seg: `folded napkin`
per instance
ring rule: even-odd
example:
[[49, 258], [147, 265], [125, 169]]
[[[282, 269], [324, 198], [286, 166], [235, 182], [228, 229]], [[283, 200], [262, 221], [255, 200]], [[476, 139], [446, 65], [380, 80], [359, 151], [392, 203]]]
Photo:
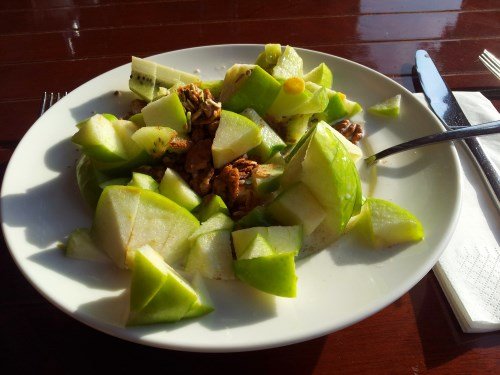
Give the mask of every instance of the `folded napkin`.
[[[462, 203], [460, 215], [454, 235], [433, 270], [464, 332], [486, 332], [500, 330], [500, 216], [493, 204], [480, 174], [465, 147], [461, 144], [457, 148], [462, 168]], [[456, 98], [471, 124], [476, 124], [500, 119], [500, 115], [490, 101], [478, 92], [454, 92]], [[479, 138], [485, 152], [496, 167], [500, 171], [500, 133]], [[425, 103], [422, 93], [415, 95]]]

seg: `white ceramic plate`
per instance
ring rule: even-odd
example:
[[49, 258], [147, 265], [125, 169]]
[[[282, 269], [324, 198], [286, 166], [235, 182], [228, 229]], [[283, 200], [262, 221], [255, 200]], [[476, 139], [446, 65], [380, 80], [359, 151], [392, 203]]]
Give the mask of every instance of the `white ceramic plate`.
[[[75, 131], [75, 123], [95, 112], [125, 114], [132, 96], [127, 94], [130, 65], [125, 65], [108, 72], [79, 87], [46, 112], [29, 130], [16, 149], [5, 174], [1, 195], [2, 205], [2, 225], [7, 243], [18, 266], [35, 288], [53, 304], [71, 316], [97, 329], [117, 337], [147, 345], [189, 351], [223, 352], [252, 350], [280, 346], [307, 340], [341, 329], [369, 316], [396, 300], [411, 288], [432, 268], [450, 237], [457, 217], [460, 193], [458, 160], [451, 145], [437, 145], [387, 158], [378, 168], [378, 178], [375, 182], [369, 178], [369, 171], [362, 169], [365, 193], [391, 200], [409, 209], [421, 219], [426, 231], [426, 239], [414, 245], [380, 251], [374, 251], [362, 248], [347, 237], [323, 251], [297, 263], [298, 283], [298, 297], [294, 299], [274, 298], [255, 291], [237, 282], [211, 282], [209, 286], [216, 311], [200, 319], [147, 327], [125, 328], [122, 324], [127, 303], [126, 288], [130, 275], [109, 265], [66, 258], [57, 246], [74, 228], [91, 225], [91, 215], [80, 199], [75, 179], [75, 162], [79, 154], [68, 139]], [[365, 149], [379, 150], [405, 140], [442, 130], [429, 110], [423, 106], [406, 90], [381, 74], [355, 63], [326, 54], [299, 49], [307, 71], [324, 61], [334, 70], [335, 88], [367, 107], [399, 93], [402, 97], [402, 114], [397, 120], [384, 120], [367, 116]], [[152, 60], [190, 72], [200, 69], [202, 79], [220, 79], [233, 63], [252, 63], [263, 47], [256, 45], [220, 45], [180, 50], [153, 56]], [[119, 97], [112, 94], [117, 90], [124, 92]]]

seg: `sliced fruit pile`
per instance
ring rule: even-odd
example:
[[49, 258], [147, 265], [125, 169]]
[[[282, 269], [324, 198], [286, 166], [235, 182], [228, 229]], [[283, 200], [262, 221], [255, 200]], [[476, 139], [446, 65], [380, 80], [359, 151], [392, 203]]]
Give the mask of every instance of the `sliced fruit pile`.
[[[95, 211], [91, 229], [77, 228], [69, 237], [66, 254], [71, 257], [101, 261], [110, 259], [117, 267], [132, 270], [128, 325], [168, 322], [200, 316], [213, 310], [204, 283], [205, 279], [231, 280], [237, 279], [263, 292], [283, 297], [295, 297], [297, 292], [295, 260], [299, 253], [319, 251], [340, 237], [349, 222], [376, 247], [423, 239], [423, 230], [417, 219], [394, 204], [369, 198], [364, 201], [355, 161], [362, 156], [361, 149], [332, 127], [339, 121], [345, 121], [362, 110], [361, 105], [332, 89], [334, 74], [324, 62], [304, 75], [302, 59], [293, 47], [268, 43], [254, 64], [236, 64], [228, 69], [222, 81], [203, 81], [196, 75], [133, 57], [129, 87], [139, 98], [135, 102], [137, 109], [124, 120], [110, 114], [97, 114], [79, 123], [72, 141], [80, 147], [82, 155], [77, 165], [77, 182], [84, 199]], [[400, 102], [393, 100], [373, 109], [375, 113], [395, 114]]]

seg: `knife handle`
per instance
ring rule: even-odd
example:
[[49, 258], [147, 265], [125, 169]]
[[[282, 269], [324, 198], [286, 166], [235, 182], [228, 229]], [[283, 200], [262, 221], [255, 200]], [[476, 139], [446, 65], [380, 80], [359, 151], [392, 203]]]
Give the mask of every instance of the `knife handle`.
[[498, 210], [500, 210], [500, 180], [499, 175], [495, 168], [484, 152], [484, 151], [479, 142], [476, 138], [469, 138], [464, 140], [467, 146], [468, 151], [474, 156], [473, 160], [475, 161], [479, 171], [480, 171], [482, 176], [485, 181], [489, 191], [491, 197], [494, 203]]

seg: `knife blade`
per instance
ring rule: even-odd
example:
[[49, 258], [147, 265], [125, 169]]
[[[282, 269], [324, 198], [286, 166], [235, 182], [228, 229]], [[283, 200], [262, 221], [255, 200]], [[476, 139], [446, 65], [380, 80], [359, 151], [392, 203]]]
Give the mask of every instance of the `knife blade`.
[[[458, 127], [465, 126], [471, 126], [465, 115], [452, 92], [442, 78], [428, 53], [424, 50], [417, 50], [415, 57], [415, 65], [425, 98], [432, 110], [440, 120], [444, 127], [448, 130]], [[500, 210], [500, 175], [486, 155], [482, 147], [476, 138], [470, 138], [462, 141], [472, 156], [482, 176], [485, 181], [492, 199], [498, 210]]]

